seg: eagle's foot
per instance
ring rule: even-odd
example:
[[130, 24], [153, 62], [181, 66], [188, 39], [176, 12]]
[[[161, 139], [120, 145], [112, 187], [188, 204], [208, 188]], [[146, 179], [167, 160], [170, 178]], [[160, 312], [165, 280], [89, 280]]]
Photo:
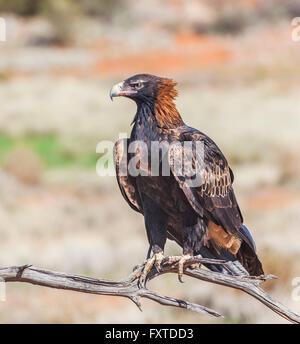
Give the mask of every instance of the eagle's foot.
[[182, 279], [184, 268], [185, 266], [189, 266], [193, 268], [198, 268], [200, 265], [200, 263], [195, 263], [187, 264], [187, 261], [192, 258], [193, 258], [193, 255], [187, 254], [180, 256], [172, 256], [168, 257], [168, 261], [167, 262], [168, 264], [172, 264], [178, 262], [178, 278], [181, 283], [184, 283]]
[[160, 252], [154, 253], [152, 257], [146, 260], [143, 271], [139, 279], [139, 282], [140, 286], [144, 287], [147, 277], [148, 273], [149, 273], [153, 266], [155, 266], [158, 271], [161, 269], [161, 264], [165, 257], [162, 251], [158, 251]]

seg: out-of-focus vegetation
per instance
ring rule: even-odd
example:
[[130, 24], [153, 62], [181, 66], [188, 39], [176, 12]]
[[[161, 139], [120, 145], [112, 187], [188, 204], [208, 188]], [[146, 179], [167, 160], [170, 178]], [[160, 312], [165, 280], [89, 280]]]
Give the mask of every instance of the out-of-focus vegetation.
[[26, 16], [34, 15], [38, 14], [40, 7], [41, 2], [45, 2], [44, 1], [36, 0], [11, 0], [13, 1], [0, 0], [0, 11], [15, 13], [16, 14]]
[[214, 1], [216, 12], [214, 20], [204, 25], [200, 23], [195, 25], [196, 32], [208, 33], [215, 34], [215, 33], [222, 34], [241, 34], [246, 29], [250, 27], [260, 26], [278, 22], [286, 18], [293, 18], [300, 15], [300, 3], [294, 0], [280, 1], [258, 1], [256, 6], [245, 6], [245, 2], [235, 2], [235, 3], [219, 0], [221, 1]]
[[74, 37], [74, 22], [84, 16], [91, 16], [105, 22], [110, 22], [116, 12], [122, 10], [122, 0], [116, 0], [112, 1], [108, 0], [9, 0], [11, 1], [0, 0], [0, 11], [11, 13], [26, 17], [41, 16], [47, 19], [52, 26], [53, 30], [53, 34], [51, 38], [46, 40], [40, 40], [39, 43], [58, 44], [70, 43]]
[[65, 11], [69, 10], [69, 14], [72, 15], [72, 11], [75, 9], [79, 12], [88, 15], [94, 16], [98, 16], [109, 20], [115, 11], [120, 9], [121, 4], [121, 0], [116, 0], [112, 1], [108, 0], [12, 0], [8, 1], [4, 0], [0, 0], [0, 11], [13, 13], [24, 16], [32, 16], [42, 14], [47, 14], [48, 11], [56, 11], [57, 15], [61, 11]]
[[[266, 273], [274, 273], [280, 279], [266, 283], [266, 288], [282, 302], [299, 312], [300, 303], [291, 299], [292, 279], [299, 274], [300, 172], [300, 104], [299, 100], [300, 44], [291, 40], [291, 18], [300, 16], [299, 0], [188, 0], [165, 1], [157, 0], [73, 0], [0, 0], [0, 16], [7, 20], [7, 41], [0, 43], [0, 239], [0, 267], [28, 263], [56, 270], [119, 279], [127, 275], [133, 266], [143, 261], [148, 247], [143, 217], [131, 210], [121, 196], [115, 178], [97, 176], [95, 168], [99, 156], [96, 152], [97, 143], [102, 140], [117, 141], [119, 133], [129, 133], [136, 108], [133, 102], [120, 98], [111, 103], [109, 96], [110, 86], [131, 75], [146, 72], [174, 78], [178, 82], [179, 98], [175, 101], [186, 123], [204, 132], [214, 139], [227, 157], [235, 175], [234, 187], [247, 226], [253, 235]], [[93, 322], [100, 323], [119, 322], [144, 323], [173, 322], [214, 322], [206, 317], [145, 302], [142, 313], [128, 301], [117, 298], [91, 296], [16, 284], [7, 286], [7, 301], [0, 304], [0, 322]], [[214, 308], [226, 316], [224, 323], [282, 322], [281, 318], [267, 311], [265, 307], [236, 291], [191, 280], [187, 277], [183, 286], [178, 284], [175, 276], [164, 276], [150, 284], [155, 290]], [[166, 254], [181, 254], [180, 248], [168, 241]]]
[[41, 161], [45, 164], [45, 167], [52, 168], [64, 168], [77, 166], [83, 168], [94, 168], [99, 155], [91, 151], [87, 150], [79, 152], [72, 150], [70, 144], [69, 146], [63, 143], [57, 135], [29, 135], [14, 137], [3, 134], [0, 134], [0, 163], [5, 166], [7, 159], [17, 150], [21, 147], [26, 147], [26, 150], [31, 151], [38, 156]]
[[[126, 0], [59, 0], [0, 0], [0, 11], [11, 13], [26, 17], [31, 16], [43, 16], [50, 22], [53, 27], [54, 35], [53, 39], [47, 41], [48, 44], [67, 43], [71, 42], [74, 37], [74, 21], [87, 16], [93, 17], [101, 21], [113, 25], [113, 20], [123, 12], [127, 15], [122, 17], [122, 26], [135, 25], [140, 19], [134, 16], [130, 11], [131, 7], [130, 1]], [[237, 3], [236, 1], [217, 0], [210, 2], [211, 15], [209, 19], [204, 21], [195, 19], [188, 23], [182, 18], [170, 17], [164, 22], [159, 19], [159, 24], [173, 30], [177, 30], [184, 25], [188, 25], [194, 31], [199, 33], [214, 34], [240, 34], [249, 27], [269, 24], [287, 18], [292, 18], [300, 15], [300, 3], [296, 0], [289, 0], [255, 1], [251, 6], [251, 2], [243, 1]], [[152, 6], [156, 6], [160, 3], [156, 2]], [[208, 2], [204, 0], [204, 5]], [[158, 18], [153, 18], [154, 22]]]

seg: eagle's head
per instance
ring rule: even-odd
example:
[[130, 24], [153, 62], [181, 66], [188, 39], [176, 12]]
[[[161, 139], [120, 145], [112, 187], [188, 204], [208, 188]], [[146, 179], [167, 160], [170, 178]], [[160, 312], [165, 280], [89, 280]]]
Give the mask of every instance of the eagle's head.
[[130, 98], [138, 103], [145, 102], [155, 103], [158, 101], [169, 98], [169, 100], [173, 100], [177, 96], [177, 92], [174, 88], [176, 84], [174, 80], [166, 78], [158, 77], [153, 75], [147, 74], [139, 74], [131, 77], [113, 86], [110, 92], [110, 96], [113, 101], [113, 97], [124, 96]]
[[178, 94], [176, 89], [174, 88], [177, 84], [173, 79], [159, 77], [148, 74], [138, 74], [127, 79], [113, 86], [110, 92], [110, 97], [125, 96], [135, 101], [138, 106], [138, 111], [135, 119], [139, 117], [139, 115], [145, 116], [145, 111], [141, 109], [146, 106], [149, 120], [154, 116], [158, 126], [165, 128], [174, 128], [183, 125], [184, 123], [174, 103], [174, 99]]

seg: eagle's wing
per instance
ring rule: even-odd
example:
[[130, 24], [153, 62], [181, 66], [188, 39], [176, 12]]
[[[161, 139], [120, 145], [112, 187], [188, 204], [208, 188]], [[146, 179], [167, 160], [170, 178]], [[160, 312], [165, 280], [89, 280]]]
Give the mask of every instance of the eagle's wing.
[[122, 194], [125, 199], [129, 205], [132, 209], [138, 212], [143, 213], [142, 203], [138, 192], [136, 186], [135, 179], [129, 175], [128, 170], [128, 159], [129, 161], [128, 153], [128, 149], [129, 139], [120, 139], [115, 143], [114, 148], [114, 160], [116, 172], [116, 176], [119, 187]]
[[[181, 133], [179, 138], [180, 144], [176, 144], [169, 149], [169, 162], [172, 173], [183, 191], [193, 209], [202, 217], [204, 213], [208, 214], [215, 224], [222, 227], [227, 233], [236, 235], [247, 243], [255, 251], [253, 240], [243, 229], [243, 220], [242, 215], [235, 197], [232, 185], [233, 179], [233, 174], [228, 164], [226, 159], [218, 147], [209, 137], [195, 129], [186, 126], [186, 130]], [[187, 146], [187, 152], [185, 160], [183, 150], [183, 142], [191, 142], [193, 149]], [[184, 160], [182, 169], [176, 167], [176, 162]], [[196, 143], [200, 144], [197, 147]]]
[[[168, 157], [171, 171], [193, 209], [202, 217], [203, 215], [211, 221], [213, 230], [211, 231], [216, 234], [220, 233], [220, 227], [234, 238], [240, 239], [240, 246], [234, 244], [236, 248], [231, 252], [235, 254], [238, 260], [246, 269], [252, 275], [260, 275], [264, 273], [261, 263], [256, 254], [256, 250], [254, 242], [250, 233], [243, 224], [243, 218], [234, 194], [232, 185], [233, 179], [233, 174], [228, 164], [226, 159], [218, 147], [209, 137], [193, 128], [186, 127], [181, 132], [179, 138], [179, 146], [177, 143], [170, 148]], [[216, 251], [214, 247], [208, 249], [214, 256], [222, 259], [226, 258], [229, 252], [225, 253], [224, 248]], [[179, 147], [184, 147], [184, 142], [191, 142], [192, 149], [187, 149], [186, 159], [183, 159], [185, 150]], [[184, 162], [181, 171], [176, 164], [180, 161]], [[201, 255], [206, 248], [202, 247]], [[210, 223], [208, 226], [210, 233]]]

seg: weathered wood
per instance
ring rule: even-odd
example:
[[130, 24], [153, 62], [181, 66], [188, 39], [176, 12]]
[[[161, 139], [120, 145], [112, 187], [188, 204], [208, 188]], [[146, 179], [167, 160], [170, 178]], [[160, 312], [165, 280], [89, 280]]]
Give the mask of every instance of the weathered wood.
[[[170, 306], [182, 308], [195, 311], [202, 314], [217, 317], [221, 316], [218, 312], [201, 305], [178, 299], [173, 298], [159, 294], [150, 290], [145, 286], [141, 287], [139, 284], [139, 278], [144, 266], [139, 266], [125, 279], [118, 281], [114, 281], [102, 279], [98, 279], [65, 273], [52, 271], [39, 268], [29, 265], [24, 266], [17, 266], [0, 268], [0, 280], [7, 282], [24, 282], [51, 288], [71, 290], [81, 292], [102, 295], [107, 295], [125, 297], [130, 299], [141, 309], [140, 298], [147, 298], [166, 306]], [[252, 296], [264, 304], [279, 315], [294, 323], [300, 323], [300, 316], [269, 296], [266, 292], [259, 287], [260, 283], [269, 278], [274, 278], [274, 276], [261, 276], [254, 278], [247, 276], [231, 276], [209, 271], [203, 268], [192, 269], [187, 266], [184, 271], [185, 275], [205, 281], [241, 290]], [[159, 273], [154, 267], [150, 272], [148, 276], [149, 280], [166, 273], [177, 273], [178, 269], [178, 262], [171, 265], [166, 263], [167, 259], [163, 262]], [[200, 258], [193, 258], [187, 264], [198, 262], [203, 263], [226, 264], [226, 262], [216, 260]]]

